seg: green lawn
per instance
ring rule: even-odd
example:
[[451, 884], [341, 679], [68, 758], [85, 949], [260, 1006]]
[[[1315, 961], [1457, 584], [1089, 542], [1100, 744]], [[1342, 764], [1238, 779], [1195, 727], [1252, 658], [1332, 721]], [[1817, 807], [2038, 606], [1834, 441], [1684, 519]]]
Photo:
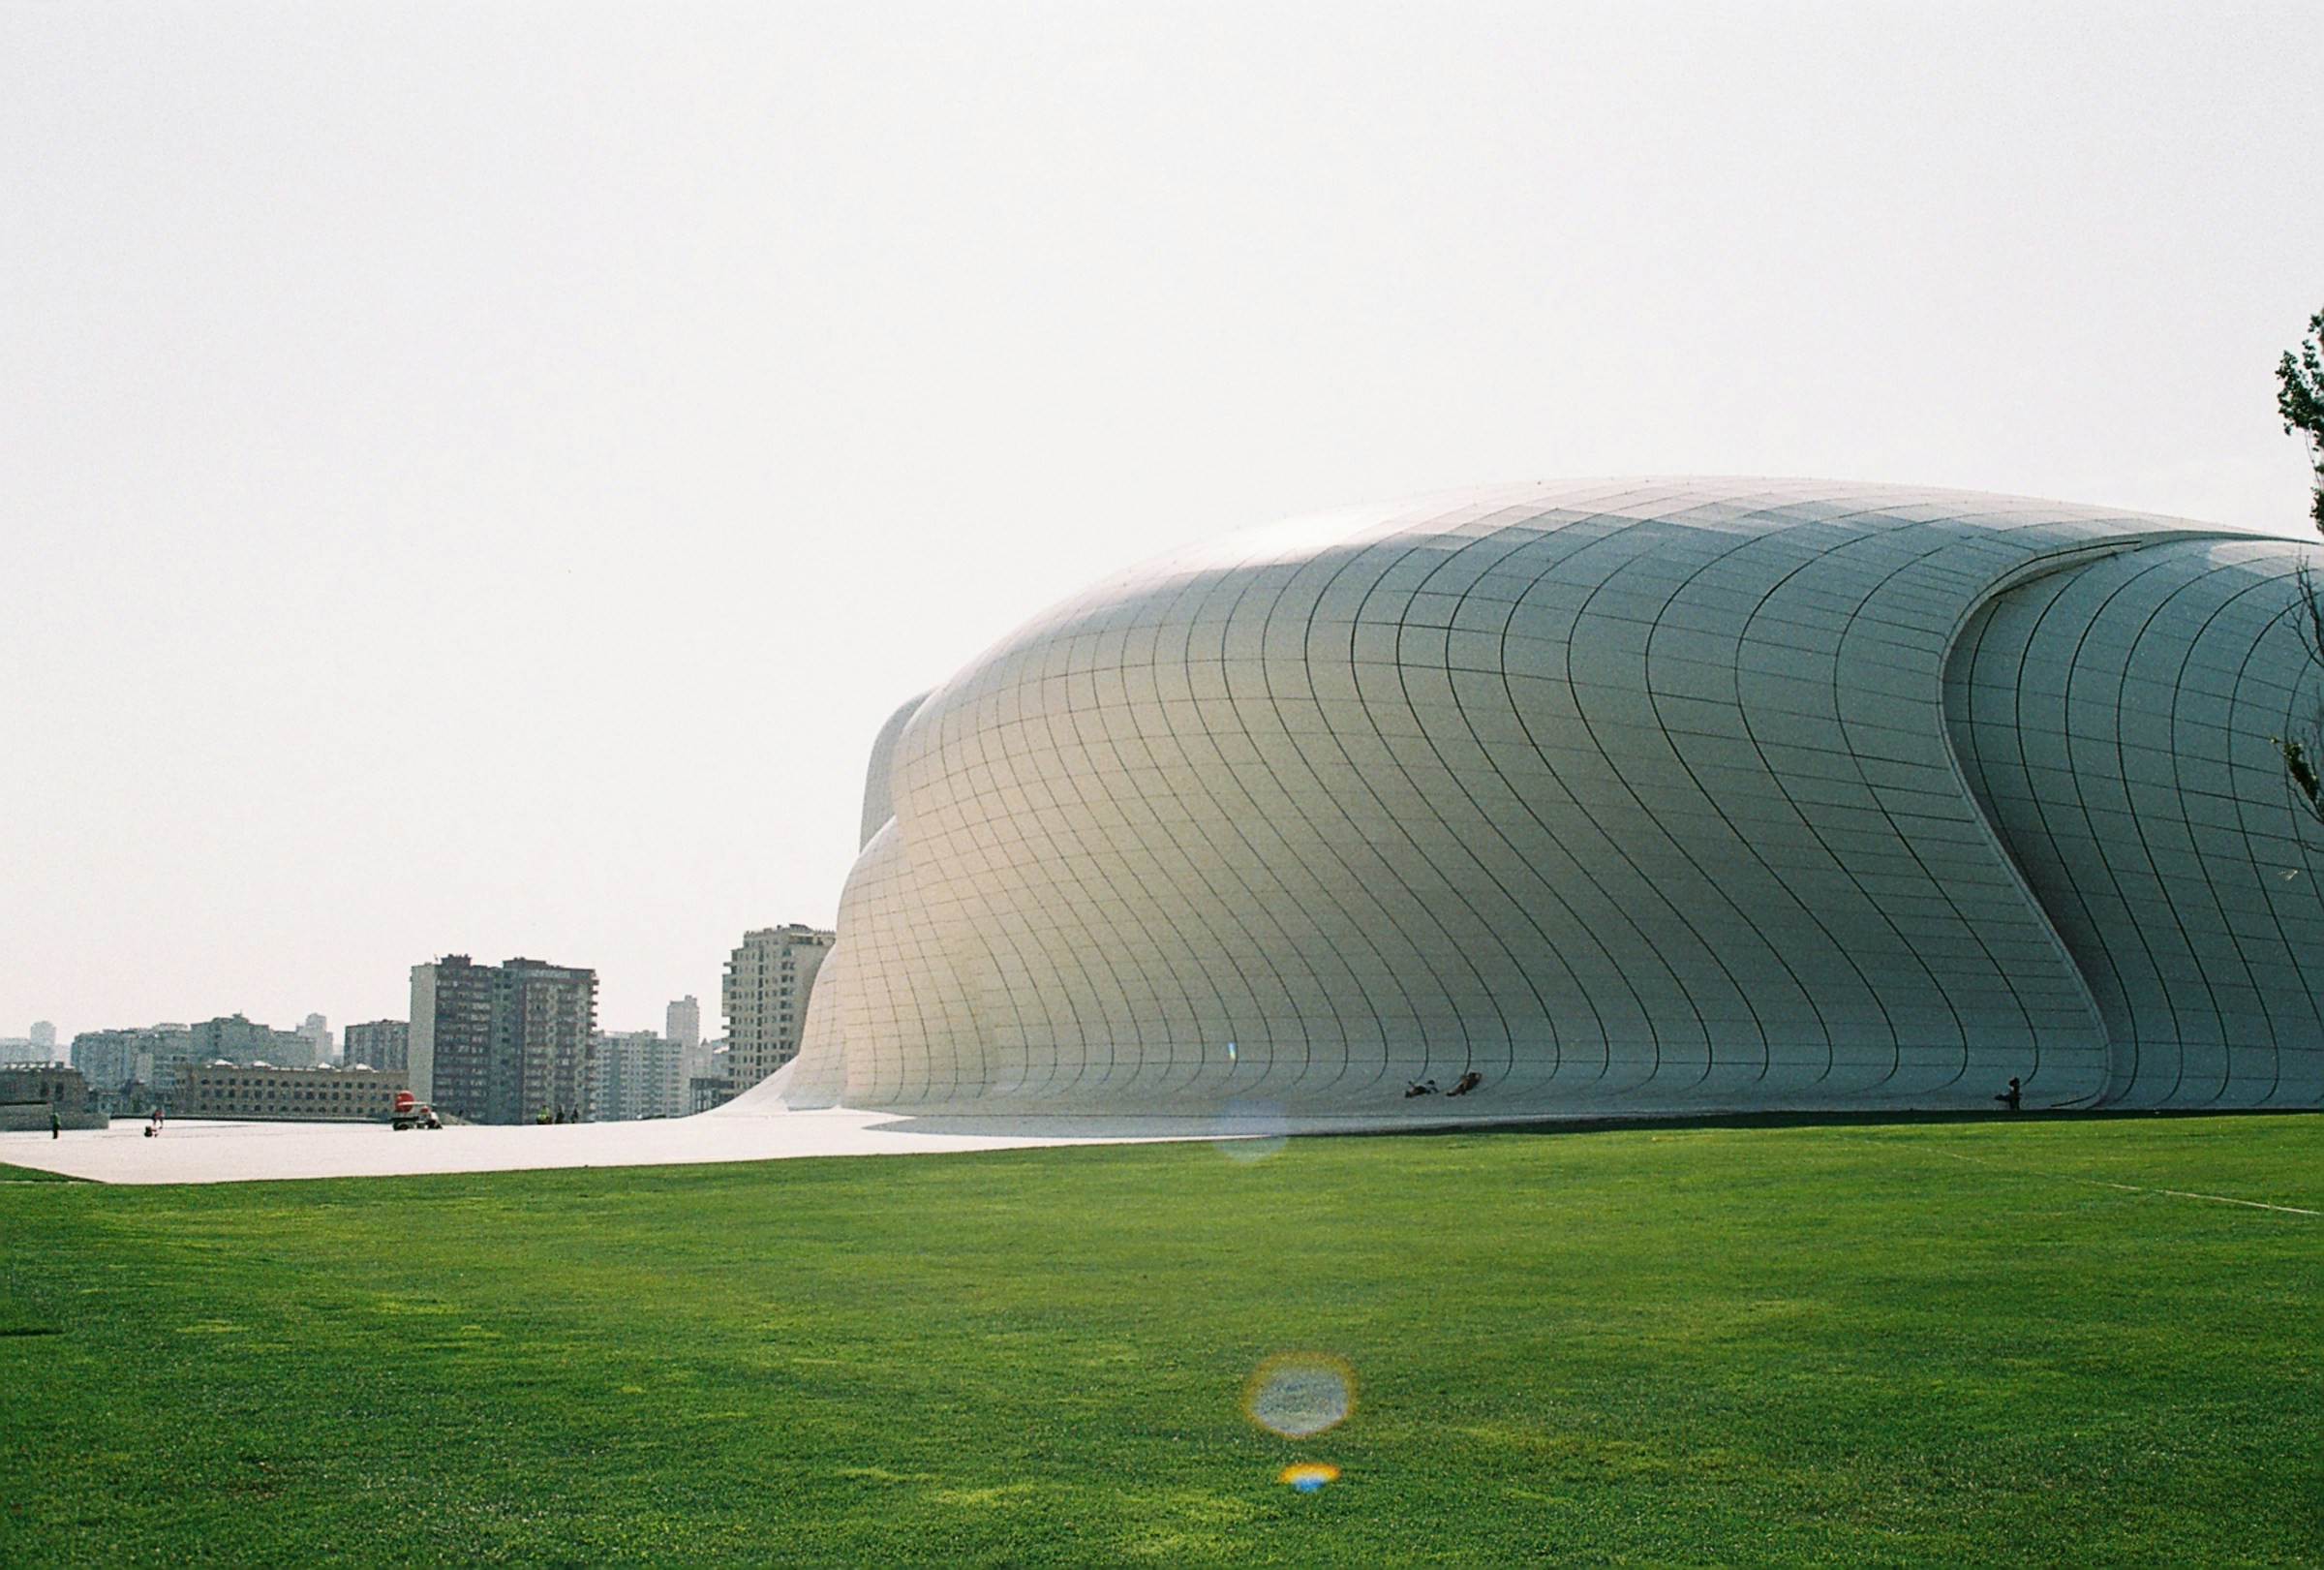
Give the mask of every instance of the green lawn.
[[[2163, 1188], [2324, 1211], [2324, 1117], [1638, 1128], [1576, 1133], [1302, 1140], [1252, 1166], [1202, 1145], [169, 1188], [0, 1184], [0, 1563], [756, 1561], [1045, 1563], [2315, 1563], [2324, 1557], [2324, 1217], [2164, 1194]], [[1343, 1357], [1361, 1380], [1350, 1419], [1305, 1442], [1263, 1432], [1240, 1413], [1245, 1377], [1269, 1354], [1306, 1349]], [[1339, 1465], [1340, 1480], [1301, 1495], [1274, 1479], [1300, 1459]]]
[[0, 1183], [64, 1183], [82, 1181], [60, 1174], [0, 1162]]

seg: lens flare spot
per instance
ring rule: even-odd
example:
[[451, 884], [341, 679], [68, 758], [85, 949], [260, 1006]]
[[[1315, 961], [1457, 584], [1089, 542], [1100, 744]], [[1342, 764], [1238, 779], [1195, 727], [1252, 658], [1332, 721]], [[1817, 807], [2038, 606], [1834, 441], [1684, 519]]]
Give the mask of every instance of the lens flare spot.
[[1257, 1425], [1285, 1437], [1302, 1438], [1326, 1431], [1347, 1419], [1355, 1403], [1354, 1370], [1342, 1360], [1326, 1354], [1289, 1353], [1273, 1356], [1262, 1363], [1245, 1386], [1242, 1404], [1245, 1415]]
[[1288, 1143], [1289, 1125], [1280, 1109], [1269, 1103], [1237, 1100], [1224, 1106], [1214, 1124], [1212, 1137], [1216, 1149], [1230, 1159], [1240, 1164], [1254, 1164], [1281, 1152]]
[[1339, 1468], [1328, 1462], [1297, 1462], [1283, 1468], [1276, 1480], [1303, 1493], [1316, 1492], [1339, 1477]]

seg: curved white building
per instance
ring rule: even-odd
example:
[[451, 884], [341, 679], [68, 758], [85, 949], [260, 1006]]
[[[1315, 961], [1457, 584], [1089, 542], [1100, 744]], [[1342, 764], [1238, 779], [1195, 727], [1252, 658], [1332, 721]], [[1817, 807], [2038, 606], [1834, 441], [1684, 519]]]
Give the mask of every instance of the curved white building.
[[[2030, 1106], [2312, 1107], [2324, 1100], [2324, 872], [2270, 741], [2303, 721], [2306, 658], [2285, 618], [2307, 544], [2177, 520], [1983, 495], [1808, 482], [1635, 480], [1510, 487], [1357, 509], [1238, 535], [1122, 574], [1057, 607], [897, 715], [875, 744], [858, 861], [796, 1064], [756, 1093], [798, 1105], [1136, 1115], [1264, 1102], [1291, 1115], [1526, 1116], [1758, 1109], [1984, 1107], [2016, 1075]], [[1470, 1075], [1472, 1094], [1407, 1100], [1409, 1083]]]

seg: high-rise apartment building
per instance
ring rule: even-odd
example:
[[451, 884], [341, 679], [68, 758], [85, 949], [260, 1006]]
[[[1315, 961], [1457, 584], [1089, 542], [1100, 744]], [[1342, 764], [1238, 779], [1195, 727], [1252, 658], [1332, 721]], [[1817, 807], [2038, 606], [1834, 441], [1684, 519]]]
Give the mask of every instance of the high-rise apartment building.
[[190, 1028], [190, 1058], [197, 1062], [206, 1063], [222, 1060], [238, 1064], [265, 1063], [278, 1067], [306, 1067], [315, 1065], [315, 1045], [312, 1039], [300, 1031], [278, 1031], [236, 1014], [199, 1023]]
[[412, 1093], [420, 1102], [433, 1102], [440, 1111], [480, 1119], [488, 1102], [488, 1074], [492, 1036], [492, 998], [497, 972], [494, 967], [474, 965], [467, 954], [454, 954], [412, 968], [407, 1066]]
[[494, 1056], [505, 1071], [495, 1077], [492, 1123], [529, 1123], [545, 1112], [579, 1120], [585, 1108], [595, 1024], [596, 971], [519, 958], [503, 963], [494, 1000]]
[[263, 1063], [279, 1067], [313, 1066], [313, 1042], [301, 1032], [277, 1031], [236, 1013], [194, 1025], [165, 1024], [143, 1029], [85, 1031], [74, 1036], [71, 1060], [93, 1091], [108, 1093], [138, 1084], [165, 1097], [175, 1093], [181, 1071], [188, 1063], [209, 1063], [221, 1061], [239, 1065]]
[[714, 1055], [719, 1066], [715, 1077], [723, 1077], [722, 1065], [724, 1062], [725, 1040], [721, 1037], [698, 1041], [682, 1049], [682, 1072], [686, 1078], [714, 1077]]
[[688, 1110], [685, 1066], [686, 1047], [651, 1031], [607, 1032], [596, 1037], [590, 1072], [590, 1093], [586, 1114], [589, 1122], [610, 1122], [684, 1116]]
[[132, 1085], [158, 1086], [166, 1091], [173, 1086], [177, 1067], [192, 1056], [191, 1031], [183, 1024], [165, 1024], [143, 1029], [86, 1031], [76, 1034], [71, 1047], [72, 1066], [80, 1070], [90, 1089], [111, 1093]]
[[366, 1066], [379, 1070], [404, 1071], [408, 1069], [410, 1027], [406, 1021], [379, 1020], [350, 1025], [345, 1028], [342, 1040], [345, 1065], [349, 1067]]
[[724, 1039], [705, 1043], [690, 1055], [688, 1066], [688, 1097], [686, 1110], [688, 1115], [711, 1110], [731, 1100], [736, 1093], [727, 1069], [731, 1054]]
[[532, 1122], [544, 1113], [579, 1116], [585, 1107], [595, 1018], [596, 971], [516, 957], [498, 967], [477, 966], [466, 955], [450, 955], [413, 968], [407, 1057], [413, 1093], [443, 1112], [480, 1123], [510, 1124]]
[[312, 1043], [314, 1054], [313, 1062], [318, 1065], [329, 1065], [338, 1055], [336, 1043], [326, 1017], [320, 1013], [310, 1013], [296, 1031]]
[[813, 979], [835, 938], [835, 933], [796, 924], [747, 932], [742, 944], [731, 953], [722, 980], [722, 1004], [727, 1023], [729, 1075], [736, 1093], [754, 1085], [797, 1054]]
[[684, 1048], [693, 1048], [700, 1044], [700, 1007], [697, 999], [690, 995], [668, 1003], [665, 1013], [664, 1038]]

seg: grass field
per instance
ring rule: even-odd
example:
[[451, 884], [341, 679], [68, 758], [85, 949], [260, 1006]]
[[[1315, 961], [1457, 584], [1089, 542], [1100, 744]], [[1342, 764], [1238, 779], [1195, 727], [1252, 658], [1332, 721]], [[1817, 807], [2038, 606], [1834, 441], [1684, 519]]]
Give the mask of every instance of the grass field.
[[[2316, 1563], [2324, 1554], [2324, 1218], [2189, 1195], [2324, 1211], [2324, 1117], [1633, 1128], [1580, 1133], [1302, 1140], [1253, 1165], [1205, 1145], [170, 1188], [0, 1182], [0, 1562], [977, 1562]], [[1304, 1442], [1262, 1431], [1239, 1409], [1246, 1376], [1282, 1351], [1335, 1354], [1360, 1381], [1349, 1420]], [[1343, 1475], [1311, 1494], [1274, 1481], [1290, 1462], [1330, 1462]]]

